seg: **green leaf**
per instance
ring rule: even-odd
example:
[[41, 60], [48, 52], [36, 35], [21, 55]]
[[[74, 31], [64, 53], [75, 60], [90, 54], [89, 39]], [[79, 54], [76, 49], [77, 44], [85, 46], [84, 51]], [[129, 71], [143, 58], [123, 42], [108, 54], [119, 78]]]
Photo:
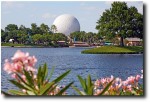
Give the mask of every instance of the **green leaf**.
[[42, 84], [41, 81], [41, 67], [40, 65], [38, 71], [37, 76], [37, 80], [39, 88], [40, 88]]
[[27, 89], [25, 90], [35, 91], [35, 89], [30, 86], [27, 85], [23, 83], [21, 84]]
[[71, 70], [69, 70], [67, 71], [58, 77], [54, 80], [52, 82], [56, 83], [60, 81], [66, 76], [70, 73]]
[[54, 72], [55, 67], [52, 67], [52, 68], [50, 72], [50, 76], [48, 78], [48, 82], [50, 80]]
[[46, 62], [43, 67], [44, 75], [44, 79], [45, 81], [48, 75], [48, 68]]
[[32, 91], [27, 91], [27, 94], [30, 95], [37, 95]]
[[58, 83], [60, 81], [66, 76], [69, 74], [70, 70], [67, 71], [61, 75], [51, 82], [46, 84], [46, 85], [40, 88], [40, 95], [46, 94], [54, 84]]
[[31, 75], [30, 77], [30, 73], [24, 69], [23, 68], [24, 74], [25, 75], [28, 82], [28, 84], [31, 84], [29, 85], [34, 86], [33, 80]]
[[103, 95], [109, 88], [112, 84], [115, 79], [114, 79], [109, 83], [108, 84], [99, 95]]
[[73, 86], [71, 87], [80, 95], [84, 95], [79, 89]]
[[23, 86], [23, 85], [18, 82], [14, 80], [9, 80], [10, 82], [19, 88], [23, 89], [27, 89], [27, 88]]
[[52, 92], [55, 88], [56, 90], [57, 85], [58, 84], [55, 84], [44, 94], [47, 95], [47, 92]]
[[20, 76], [20, 75], [16, 73], [17, 77], [22, 81], [22, 85], [28, 89], [29, 90], [33, 91], [34, 90], [31, 85], [27, 84]]
[[130, 92], [134, 95], [138, 95], [136, 91], [134, 90], [133, 90]]
[[7, 96], [11, 96], [12, 95], [3, 91], [1, 91], [1, 93]]
[[16, 90], [11, 90], [7, 91], [15, 95], [28, 95], [20, 91]]
[[91, 80], [91, 76], [89, 75], [88, 74], [87, 81], [87, 85], [88, 91], [88, 95], [93, 95], [93, 85]]
[[74, 83], [72, 82], [70, 83], [66, 86], [58, 93], [55, 95], [61, 95]]
[[84, 89], [85, 92], [86, 90], [86, 83], [84, 79], [80, 76], [78, 74], [78, 78], [80, 82], [80, 84], [81, 84], [83, 89]]
[[49, 83], [44, 86], [40, 88], [40, 95], [46, 94], [49, 90], [55, 83], [56, 82], [51, 82]]
[[47, 67], [46, 62], [41, 69], [41, 83], [43, 86], [44, 82], [45, 78], [46, 79], [48, 73], [47, 69], [48, 71]]

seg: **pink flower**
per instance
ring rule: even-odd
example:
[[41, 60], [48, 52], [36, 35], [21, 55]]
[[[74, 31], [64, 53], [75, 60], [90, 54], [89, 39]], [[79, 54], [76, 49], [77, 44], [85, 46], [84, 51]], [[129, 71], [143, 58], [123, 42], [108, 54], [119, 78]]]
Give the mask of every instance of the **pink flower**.
[[122, 81], [122, 85], [124, 86], [128, 85], [128, 80], [124, 81]]
[[36, 79], [37, 77], [37, 75], [35, 75], [34, 74], [33, 79]]
[[36, 56], [31, 56], [33, 57], [28, 57], [27, 61], [28, 59], [28, 65], [32, 67], [34, 66], [37, 61], [38, 60], [34, 57]]
[[135, 80], [137, 81], [142, 77], [140, 75], [136, 75], [136, 76]]
[[94, 84], [96, 88], [97, 87], [100, 86], [101, 81], [97, 79]]
[[24, 89], [22, 89], [22, 92], [24, 93], [28, 92]]
[[15, 73], [10, 76], [15, 79], [17, 78], [17, 75]]
[[132, 91], [132, 87], [133, 86], [129, 85], [127, 87], [129, 91]]
[[20, 72], [22, 70], [23, 66], [24, 65], [20, 62], [16, 62], [15, 64], [14, 62], [14, 69], [18, 72]]
[[106, 83], [107, 79], [106, 81], [106, 78], [102, 78], [101, 81], [102, 84]]
[[26, 77], [27, 76], [23, 75], [20, 77], [25, 81], [26, 81]]
[[19, 49], [14, 55], [12, 58], [12, 63], [9, 62], [8, 59], [5, 60], [4, 69], [8, 74], [17, 72], [23, 74], [23, 68], [28, 71], [31, 71], [36, 72], [36, 68], [35, 70], [34, 66], [37, 61], [38, 60], [34, 57], [36, 56], [29, 56], [29, 53], [25, 53], [20, 51]]
[[3, 67], [4, 71], [5, 71], [9, 74], [13, 72], [14, 71], [14, 67], [13, 64], [12, 64], [7, 61], [6, 61], [4, 65], [4, 69]]
[[135, 77], [131, 76], [129, 77], [128, 78], [128, 82], [132, 84], [134, 83], [135, 79]]
[[21, 50], [18, 50], [11, 59], [15, 62], [18, 61], [22, 61], [22, 62], [27, 59], [27, 58], [29, 55], [29, 53], [25, 53], [20, 51]]

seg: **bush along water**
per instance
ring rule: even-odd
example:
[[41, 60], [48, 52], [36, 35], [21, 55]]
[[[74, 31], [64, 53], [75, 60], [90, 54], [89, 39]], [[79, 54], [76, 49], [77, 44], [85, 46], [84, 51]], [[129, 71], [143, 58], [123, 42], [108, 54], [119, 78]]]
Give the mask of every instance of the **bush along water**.
[[54, 72], [54, 68], [51, 69], [50, 74], [49, 76], [48, 73], [48, 68], [46, 62], [43, 66], [39, 66], [38, 71], [35, 67], [35, 62], [36, 64], [37, 60], [35, 56], [29, 56], [29, 53], [25, 53], [18, 50], [11, 59], [11, 63], [8, 59], [5, 60], [4, 67], [4, 71], [5, 71], [9, 74], [11, 74], [12, 80], [8, 80], [10, 82], [17, 87], [18, 87], [18, 90], [8, 90], [8, 92], [1, 91], [5, 95], [67, 95], [66, 92], [68, 88], [72, 88], [77, 94], [75, 95], [143, 95], [143, 87], [139, 82], [143, 77], [143, 71], [141, 71], [141, 75], [132, 76], [128, 77], [125, 81], [119, 78], [115, 78], [112, 76], [110, 77], [97, 79], [94, 83], [92, 80], [90, 75], [88, 75], [86, 79], [85, 79], [78, 75], [77, 76], [79, 80], [82, 90], [80, 90], [76, 87], [73, 85], [73, 81], [64, 86], [60, 88], [58, 84], [61, 81], [70, 73], [70, 70], [67, 71], [63, 73], [59, 76], [53, 80], [51, 82], [50, 80]]

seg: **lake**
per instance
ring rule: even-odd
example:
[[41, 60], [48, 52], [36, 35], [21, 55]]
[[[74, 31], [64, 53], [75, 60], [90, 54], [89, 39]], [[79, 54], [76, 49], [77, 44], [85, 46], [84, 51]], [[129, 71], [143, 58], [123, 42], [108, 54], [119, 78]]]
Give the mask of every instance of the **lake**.
[[[71, 69], [71, 71], [69, 75], [61, 82], [60, 81], [60, 85], [65, 85], [70, 82], [73, 81], [75, 86], [81, 88], [79, 82], [77, 78], [77, 75], [81, 75], [85, 78], [89, 73], [92, 77], [93, 81], [99, 78], [104, 77], [110, 77], [111, 75], [122, 78], [124, 81], [128, 76], [133, 75], [140, 74], [140, 73], [143, 68], [143, 54], [81, 54], [81, 51], [89, 48], [40, 48], [6, 48], [2, 47], [1, 50], [1, 65], [3, 69], [4, 60], [6, 59], [10, 59], [18, 49], [24, 52], [29, 52], [31, 56], [35, 55], [38, 60], [37, 64], [36, 65], [36, 69], [40, 65], [44, 64], [45, 62], [49, 65], [48, 66], [50, 70], [54, 65], [55, 69], [52, 79], [56, 78], [58, 76], [62, 73], [70, 69]], [[15, 89], [15, 87], [6, 80], [10, 78], [10, 76], [2, 70], [1, 73], [1, 87], [3, 91], [7, 91], [9, 89]], [[68, 92], [72, 94], [74, 94], [71, 88], [66, 92]]]

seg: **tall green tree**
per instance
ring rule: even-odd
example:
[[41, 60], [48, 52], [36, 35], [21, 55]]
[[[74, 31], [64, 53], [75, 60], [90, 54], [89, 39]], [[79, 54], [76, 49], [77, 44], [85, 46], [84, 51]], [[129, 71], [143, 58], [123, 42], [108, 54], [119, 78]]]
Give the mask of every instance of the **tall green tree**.
[[97, 22], [96, 29], [97, 29], [100, 36], [104, 36], [109, 39], [111, 39], [117, 36], [118, 37], [120, 38], [120, 45], [123, 46], [124, 46], [123, 40], [127, 37], [138, 37], [142, 38], [143, 36], [143, 15], [137, 12], [139, 11], [134, 7], [130, 7], [130, 9], [125, 2], [114, 2], [110, 5], [113, 6], [109, 9], [105, 10], [100, 18]]
[[2, 28], [1, 30], [1, 42], [5, 42], [5, 40], [8, 35], [7, 31], [6, 33]]
[[39, 44], [42, 43], [43, 39], [43, 36], [40, 34], [36, 34], [32, 36], [33, 41], [35, 44]]
[[10, 24], [5, 27], [5, 32], [10, 32], [16, 30], [18, 30], [18, 26], [14, 24]]
[[46, 26], [43, 22], [40, 26], [40, 30], [41, 29], [43, 34], [44, 34], [48, 33], [50, 28], [49, 28], [47, 24]]
[[57, 32], [57, 27], [55, 25], [51, 25], [51, 30], [54, 34], [55, 33]]

